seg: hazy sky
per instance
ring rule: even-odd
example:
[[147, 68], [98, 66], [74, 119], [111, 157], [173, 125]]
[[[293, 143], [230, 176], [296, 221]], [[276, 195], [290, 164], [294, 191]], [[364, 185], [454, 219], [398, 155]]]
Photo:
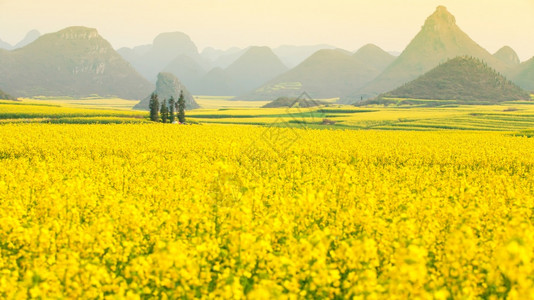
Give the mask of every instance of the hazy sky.
[[43, 33], [54, 32], [68, 26], [79, 25], [96, 28], [116, 48], [150, 43], [159, 32], [181, 31], [189, 35], [201, 50], [205, 47], [227, 48], [233, 46], [265, 45], [273, 47], [285, 44], [302, 45], [325, 43], [349, 50], [355, 50], [366, 43], [374, 43], [386, 50], [402, 51], [419, 30], [427, 16], [432, 13], [437, 5], [445, 5], [456, 18], [458, 25], [478, 43], [492, 53], [504, 45], [509, 45], [517, 51], [523, 61], [534, 56], [534, 0], [310, 0], [122, 0], [95, 0], [89, 1], [67, 0], [0, 0], [0, 39], [13, 44], [17, 43], [29, 30], [36, 29]]

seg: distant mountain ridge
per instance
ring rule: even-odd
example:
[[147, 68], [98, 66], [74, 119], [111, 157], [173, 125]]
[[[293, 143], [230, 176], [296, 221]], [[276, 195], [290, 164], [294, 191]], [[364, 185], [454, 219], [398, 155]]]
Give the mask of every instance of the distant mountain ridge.
[[193, 93], [197, 93], [201, 92], [201, 87], [198, 89], [196, 89], [199, 80], [206, 74], [206, 70], [194, 59], [187, 55], [183, 54], [178, 56], [167, 65], [162, 71], [174, 74], [182, 82], [187, 86], [188, 86]]
[[530, 100], [529, 94], [500, 74], [488, 66], [482, 61], [472, 57], [462, 56], [450, 60], [440, 65], [416, 79], [394, 90], [381, 95], [381, 97], [400, 98], [426, 99], [445, 100], [461, 100], [465, 104], [472, 102], [496, 103], [504, 101], [517, 100]]
[[361, 62], [366, 64], [369, 66], [381, 71], [383, 70], [395, 60], [395, 56], [394, 56], [377, 46], [373, 44], [367, 44], [362, 47], [353, 54], [353, 57]]
[[126, 99], [141, 99], [152, 89], [152, 85], [138, 74], [111, 46], [108, 42], [99, 35], [96, 29], [81, 27], [70, 27], [57, 32], [44, 35], [25, 47], [10, 51], [0, 51], [0, 86], [4, 87], [6, 92], [17, 97], [48, 96], [60, 96], [83, 97], [94, 95], [120, 97]]
[[225, 70], [225, 71], [234, 83], [233, 91], [235, 95], [238, 95], [249, 91], [261, 85], [265, 82], [284, 72], [288, 69], [274, 52], [268, 47], [251, 47], [241, 56]]
[[[327, 49], [336, 49], [336, 47], [328, 44], [320, 44], [316, 45], [301, 46], [291, 45], [284, 45], [271, 49], [287, 68], [292, 68], [299, 64], [318, 50]], [[211, 47], [206, 47], [201, 53], [202, 56], [211, 62], [213, 68], [218, 67], [223, 69], [228, 67], [247, 51], [250, 47], [243, 48], [233, 47], [226, 50], [222, 50]]]
[[62, 96], [81, 97], [97, 94], [103, 96], [116, 96], [128, 99], [139, 99], [146, 96], [146, 92], [152, 90], [158, 74], [162, 72], [172, 73], [193, 94], [232, 96], [246, 100], [271, 100], [281, 97], [296, 97], [305, 90], [317, 98], [341, 98], [339, 103], [349, 104], [400, 87], [453, 58], [466, 55], [478, 58], [528, 91], [534, 90], [534, 58], [520, 64], [518, 55], [510, 46], [504, 46], [492, 55], [475, 42], [457, 26], [455, 18], [444, 6], [438, 6], [433, 14], [426, 19], [420, 31], [400, 55], [396, 57], [372, 44], [365, 45], [353, 53], [324, 44], [307, 46], [251, 47], [222, 50], [207, 47], [200, 53], [191, 38], [182, 32], [171, 32], [159, 34], [150, 45], [115, 50], [93, 29], [82, 27], [70, 27], [58, 32], [41, 36], [37, 30], [30, 31], [22, 41], [13, 46], [0, 40], [0, 46], [15, 50], [0, 49], [0, 87], [13, 96]]
[[397, 59], [390, 65], [375, 79], [365, 86], [352, 92], [340, 100], [341, 103], [352, 103], [358, 100], [362, 97], [366, 98], [373, 97], [379, 94], [395, 88], [414, 79], [449, 59], [458, 56], [467, 55], [479, 58], [485, 61], [492, 67], [501, 72], [505, 72], [508, 68], [505, 64], [493, 56], [474, 41], [456, 25], [456, 21], [454, 16], [448, 12], [444, 6], [438, 6], [435, 12], [427, 18], [421, 30], [413, 39]]
[[225, 70], [220, 67], [215, 67], [200, 78], [197, 83], [196, 89], [199, 93], [203, 95], [222, 96], [233, 96], [233, 85], [234, 85], [233, 81], [225, 71]]
[[27, 33], [25, 37], [12, 48], [14, 49], [18, 49], [30, 44], [36, 40], [41, 36], [41, 33], [39, 31], [35, 30], [31, 30], [31, 31]]
[[6, 42], [0, 39], [0, 49], [11, 50], [13, 46]]
[[0, 49], [11, 50], [21, 48], [31, 43], [41, 36], [40, 32], [36, 30], [30, 30], [26, 35], [21, 41], [14, 45], [14, 46], [0, 39]]
[[249, 47], [245, 49], [232, 48], [225, 51], [212, 48], [205, 48], [200, 55], [196, 46], [188, 36], [180, 32], [158, 34], [153, 44], [131, 48], [122, 48], [117, 51], [136, 68], [146, 78], [150, 79], [155, 78], [155, 74], [162, 72], [172, 73], [195, 94], [234, 96], [252, 90], [288, 69], [269, 47]]
[[508, 46], [503, 46], [505, 47], [500, 48], [497, 52], [493, 54], [494, 57], [507, 64], [511, 66], [515, 66], [520, 64], [520, 60], [517, 54], [512, 48]]
[[374, 45], [366, 45], [354, 54], [344, 50], [338, 49], [331, 50], [327, 49], [319, 50], [299, 65], [275, 78], [252, 92], [239, 98], [250, 100], [272, 100], [281, 97], [297, 97], [303, 92], [307, 92], [315, 98], [333, 98], [342, 96], [367, 83], [377, 76], [383, 69], [393, 61], [394, 57]]
[[135, 60], [140, 58], [139, 57], [145, 54], [151, 49], [152, 45], [141, 45], [133, 48], [129, 48], [125, 47], [118, 49], [117, 52], [127, 61], [131, 63]]
[[331, 45], [325, 44], [320, 44], [316, 45], [302, 46], [287, 45], [283, 45], [273, 49], [273, 51], [287, 67], [292, 68], [296, 66], [308, 58], [317, 51], [327, 49], [336, 49], [336, 47]]
[[222, 69], [226, 68], [234, 62], [251, 47], [243, 48], [233, 47], [226, 50], [214, 49], [216, 48], [208, 47], [201, 52], [201, 56], [210, 62], [212, 68], [216, 68], [218, 67]]
[[195, 61], [199, 65], [201, 69], [209, 68], [209, 64], [199, 53], [197, 47], [188, 35], [181, 32], [168, 32], [157, 35], [152, 44], [133, 48], [122, 48], [118, 50], [119, 54], [133, 65], [136, 70], [148, 80], [154, 82], [156, 81], [158, 73], [168, 68], [171, 63], [180, 56], [187, 56]]
[[517, 66], [510, 74], [513, 81], [523, 88], [533, 93], [534, 93], [534, 56], [531, 59], [524, 62]]
[[286, 71], [288, 69], [269, 47], [252, 46], [238, 58], [238, 59], [225, 69], [217, 68], [213, 69], [198, 81], [196, 90], [203, 94], [210, 95], [223, 95], [236, 96], [250, 91], [260, 86], [267, 81]]

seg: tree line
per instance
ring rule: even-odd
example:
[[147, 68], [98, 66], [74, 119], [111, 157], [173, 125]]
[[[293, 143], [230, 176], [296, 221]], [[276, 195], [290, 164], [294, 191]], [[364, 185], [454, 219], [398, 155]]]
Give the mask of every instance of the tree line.
[[184, 124], [185, 122], [185, 101], [182, 90], [180, 94], [178, 101], [176, 101], [172, 95], [167, 103], [167, 99], [163, 99], [163, 101], [160, 105], [157, 93], [152, 93], [150, 97], [149, 105], [150, 113], [150, 117], [151, 121], [157, 122], [161, 121], [163, 123], [174, 123], [177, 117], [179, 123]]

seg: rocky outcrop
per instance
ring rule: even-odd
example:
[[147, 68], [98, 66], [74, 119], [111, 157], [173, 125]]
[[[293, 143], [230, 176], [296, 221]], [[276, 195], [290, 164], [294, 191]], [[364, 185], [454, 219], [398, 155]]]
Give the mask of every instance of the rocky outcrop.
[[[193, 97], [184, 85], [180, 81], [180, 80], [170, 73], [165, 73], [163, 72], [158, 74], [157, 78], [156, 89], [154, 93], [158, 95], [160, 103], [165, 99], [169, 100], [172, 96], [176, 102], [179, 98], [181, 92], [183, 92], [187, 110], [195, 109], [200, 107], [196, 102]], [[150, 95], [149, 95], [136, 105], [135, 104], [134, 109], [141, 110], [149, 110]]]

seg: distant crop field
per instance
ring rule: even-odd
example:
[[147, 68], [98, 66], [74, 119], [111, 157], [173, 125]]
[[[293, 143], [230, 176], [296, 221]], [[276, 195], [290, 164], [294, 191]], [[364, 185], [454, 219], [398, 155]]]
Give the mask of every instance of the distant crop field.
[[108, 98], [94, 97], [78, 99], [67, 98], [49, 97], [37, 97], [33, 99], [22, 99], [23, 101], [31, 103], [47, 103], [54, 104], [62, 106], [83, 108], [106, 109], [112, 109], [131, 110], [135, 104], [136, 104], [140, 101], [132, 100], [128, 100], [117, 98]]
[[[443, 107], [370, 106], [362, 107], [331, 105], [327, 107], [305, 108], [268, 108], [247, 109], [243, 108], [225, 109], [207, 109], [195, 110], [188, 113], [189, 117], [199, 122], [229, 124], [245, 124], [268, 125], [272, 123], [284, 123], [290, 126], [297, 124], [305, 124], [315, 128], [346, 129], [408, 130], [445, 130], [449, 129], [462, 130], [511, 131], [534, 128], [534, 105], [529, 102], [512, 102], [499, 105], [458, 105]], [[325, 119], [334, 122], [327, 125], [322, 125]]]
[[[417, 131], [446, 130], [510, 131], [515, 132], [525, 130], [534, 129], [534, 102], [526, 101], [516, 101], [506, 102], [500, 105], [459, 105], [429, 106], [425, 104], [407, 105], [373, 105], [360, 107], [332, 104], [308, 108], [295, 107], [291, 108], [261, 108], [264, 102], [233, 101], [228, 97], [206, 97], [197, 99], [203, 108], [185, 112], [189, 122], [211, 124], [225, 124], [270, 126], [303, 127], [322, 129], [339, 129], [412, 130]], [[32, 100], [26, 99], [22, 101], [0, 101], [0, 123], [19, 122], [72, 123], [129, 123], [148, 122], [148, 112], [131, 110], [126, 104], [134, 106], [129, 100], [114, 99], [58, 100]]]
[[195, 100], [202, 108], [207, 109], [232, 108], [255, 108], [260, 107], [268, 103], [270, 101], [244, 101], [232, 100], [233, 97], [229, 96], [226, 97], [222, 96], [194, 96]]
[[285, 83], [280, 83], [273, 85], [269, 86], [265, 86], [261, 88], [256, 90], [256, 92], [262, 92], [284, 90], [299, 90], [303, 87], [301, 82], [283, 82]]
[[115, 109], [104, 109], [88, 108], [91, 106], [85, 106], [81, 107], [71, 102], [67, 104], [54, 101], [0, 101], [0, 123], [19, 122], [58, 123], [133, 123], [146, 122], [147, 113], [138, 111]]

